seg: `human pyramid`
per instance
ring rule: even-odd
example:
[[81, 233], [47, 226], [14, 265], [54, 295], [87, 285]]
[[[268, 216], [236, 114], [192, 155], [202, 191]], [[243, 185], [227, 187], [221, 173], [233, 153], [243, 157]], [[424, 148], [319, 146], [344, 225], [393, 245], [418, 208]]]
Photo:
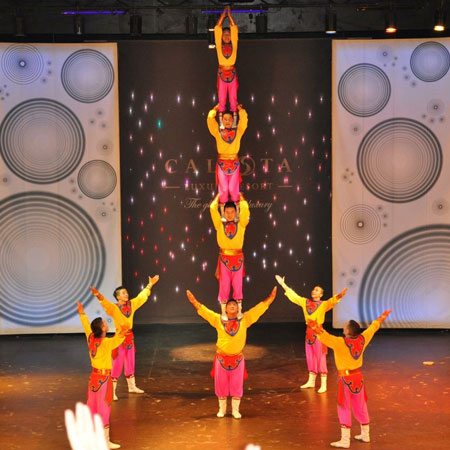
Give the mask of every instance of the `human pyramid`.
[[[191, 291], [187, 290], [187, 297], [197, 311], [217, 332], [216, 352], [211, 372], [219, 405], [217, 417], [222, 418], [227, 415], [227, 398], [231, 396], [231, 416], [236, 419], [241, 419], [240, 404], [243, 393], [243, 383], [247, 375], [243, 351], [246, 343], [247, 329], [265, 313], [276, 297], [277, 287], [273, 288], [268, 297], [246, 312], [242, 313], [244, 265], [243, 247], [245, 231], [250, 219], [249, 206], [239, 188], [241, 179], [239, 156], [240, 142], [248, 123], [247, 111], [237, 102], [238, 81], [235, 67], [238, 43], [238, 30], [228, 5], [221, 15], [214, 30], [219, 67], [217, 76], [218, 104], [209, 112], [207, 120], [208, 129], [216, 141], [217, 151], [216, 178], [218, 193], [210, 205], [211, 218], [216, 231], [219, 254], [216, 273], [219, 283], [220, 314], [209, 309], [198, 301]], [[327, 301], [322, 300], [323, 288], [315, 286], [309, 299], [300, 296], [286, 285], [284, 277], [275, 275], [277, 282], [282, 286], [288, 299], [302, 308], [306, 323], [305, 349], [309, 378], [301, 389], [315, 388], [316, 376], [320, 374], [320, 394], [327, 391], [326, 347], [333, 348], [339, 378], [338, 387], [338, 414], [341, 427], [341, 439], [330, 444], [335, 447], [349, 448], [352, 410], [361, 427], [361, 433], [354, 438], [364, 442], [370, 442], [365, 386], [361, 372], [362, 356], [372, 338], [390, 312], [386, 311], [365, 330], [361, 331], [359, 324], [351, 319], [344, 327], [344, 337], [332, 336], [322, 329], [326, 312], [332, 309], [346, 293], [347, 288]], [[89, 383], [87, 404], [92, 414], [99, 414], [103, 422], [106, 441], [111, 450], [121, 446], [111, 442], [109, 436], [109, 419], [112, 400], [117, 400], [117, 382], [124, 368], [129, 393], [142, 394], [135, 381], [135, 347], [132, 329], [134, 312], [147, 301], [153, 286], [160, 280], [158, 275], [149, 278], [149, 284], [131, 301], [127, 289], [121, 285], [114, 290], [115, 304], [110, 302], [94, 287], [90, 288], [108, 315], [112, 317], [117, 331], [114, 337], [107, 338], [108, 325], [100, 316], [89, 323], [80, 302], [78, 309], [87, 339], [92, 367]], [[223, 28], [223, 22], [228, 17], [230, 28]], [[229, 110], [225, 109], [228, 97]], [[231, 287], [234, 292], [230, 300]]]

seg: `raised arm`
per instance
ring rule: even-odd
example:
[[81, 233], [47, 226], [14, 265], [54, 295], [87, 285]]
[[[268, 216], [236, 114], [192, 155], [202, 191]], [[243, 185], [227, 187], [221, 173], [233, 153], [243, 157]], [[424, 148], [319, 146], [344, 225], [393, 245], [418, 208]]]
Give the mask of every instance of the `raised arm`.
[[282, 277], [278, 275], [275, 276], [275, 277], [278, 283], [282, 286], [285, 291], [285, 294], [290, 301], [297, 305], [301, 307], [305, 307], [306, 303], [306, 298], [300, 296], [294, 291], [290, 288], [289, 288], [285, 282], [285, 278], [284, 276]]
[[240, 103], [237, 107], [239, 116], [239, 120], [237, 129], [237, 133], [240, 137], [241, 136], [243, 135], [248, 125], [248, 115], [246, 111], [242, 106]]
[[[227, 12], [230, 25], [231, 26], [236, 26], [236, 24], [231, 14], [231, 8], [230, 6], [226, 7], [228, 8]], [[225, 13], [225, 10], [224, 11]]]
[[331, 298], [327, 301], [323, 303], [324, 306], [326, 311], [328, 311], [332, 309], [335, 305], [339, 303], [342, 298], [346, 293], [347, 292], [348, 288], [344, 288], [341, 292]]
[[216, 26], [221, 27], [223, 26], [224, 19], [226, 18], [227, 14], [228, 14], [232, 15], [229, 12], [229, 8], [230, 7], [226, 6], [219, 18], [216, 24]]
[[244, 313], [244, 319], [247, 326], [248, 327], [254, 323], [266, 312], [268, 308], [276, 298], [277, 290], [276, 285], [272, 290], [269, 296], [265, 299], [249, 310]]
[[197, 311], [198, 315], [203, 318], [212, 326], [216, 328], [220, 321], [220, 315], [210, 310], [204, 305], [199, 302], [191, 291], [187, 290], [186, 293], [189, 301], [194, 307]]
[[90, 288], [93, 295], [96, 297], [107, 314], [115, 318], [115, 310], [117, 309], [114, 304], [109, 301], [93, 286], [90, 287]]
[[85, 332], [86, 338], [89, 338], [89, 336], [92, 332], [89, 321], [86, 314], [85, 315], [84, 309], [81, 303], [77, 301], [77, 310], [79, 314], [82, 325]]
[[328, 347], [332, 348], [336, 348], [341, 338], [330, 334], [324, 330], [322, 325], [317, 325], [319, 324], [315, 321], [307, 320], [306, 322], [307, 324], [314, 332], [318, 337], [320, 341]]
[[145, 288], [138, 294], [138, 296], [133, 299], [131, 299], [131, 302], [133, 306], [133, 310], [135, 311], [139, 308], [147, 301], [149, 296], [150, 296], [152, 288], [159, 280], [159, 275], [155, 275], [154, 277], [148, 276], [149, 282]]
[[212, 221], [216, 230], [218, 230], [221, 225], [221, 218], [220, 214], [218, 210], [219, 197], [218, 193], [213, 200], [210, 205], [210, 212]]
[[207, 118], [207, 123], [208, 129], [211, 135], [216, 138], [220, 137], [219, 128], [219, 126], [217, 122], [216, 117], [219, 105], [216, 105], [214, 108], [209, 111]]
[[247, 201], [246, 201], [244, 196], [242, 192], [240, 194], [240, 210], [239, 221], [241, 225], [245, 228], [248, 225], [250, 216], [249, 206]]

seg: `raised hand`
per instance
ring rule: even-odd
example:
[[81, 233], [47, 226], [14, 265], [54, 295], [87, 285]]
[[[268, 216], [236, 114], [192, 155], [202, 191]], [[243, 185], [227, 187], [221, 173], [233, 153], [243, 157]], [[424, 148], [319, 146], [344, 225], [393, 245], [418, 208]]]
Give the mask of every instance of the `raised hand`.
[[392, 312], [392, 309], [391, 309], [384, 311], [382, 315], [377, 319], [380, 323], [383, 323], [386, 319], [388, 315]]
[[99, 292], [95, 287], [91, 286], [90, 285], [90, 289], [93, 295], [97, 297], [98, 297], [99, 293]]
[[201, 305], [201, 304], [192, 293], [192, 292], [188, 290], [186, 291], [187, 297], [188, 299], [193, 306], [198, 310]]
[[337, 298], [340, 299], [345, 295], [348, 290], [348, 289], [346, 286], [338, 295], [337, 293]]
[[270, 304], [275, 300], [277, 292], [277, 286], [275, 286], [272, 290], [269, 296], [264, 301]]
[[85, 314], [84, 309], [81, 303], [79, 302], [77, 302], [77, 310], [79, 314]]
[[159, 280], [159, 275], [155, 275], [154, 277], [149, 276], [149, 282], [150, 288], [156, 284]]
[[275, 277], [277, 282], [284, 288], [286, 287], [285, 281], [285, 277], [283, 276], [282, 278], [280, 275], [276, 275]]

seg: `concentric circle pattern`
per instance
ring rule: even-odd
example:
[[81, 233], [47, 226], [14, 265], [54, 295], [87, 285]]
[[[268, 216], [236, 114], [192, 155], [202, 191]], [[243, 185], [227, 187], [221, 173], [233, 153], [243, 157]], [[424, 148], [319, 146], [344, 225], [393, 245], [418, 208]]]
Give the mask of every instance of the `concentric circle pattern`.
[[381, 220], [375, 209], [369, 206], [360, 204], [351, 207], [345, 211], [340, 220], [340, 228], [343, 235], [347, 240], [355, 244], [367, 244], [376, 238], [381, 228]]
[[12, 322], [28, 326], [44, 326], [59, 323], [76, 314], [75, 302], [90, 298], [89, 286], [97, 286], [101, 284], [105, 272], [106, 256], [104, 242], [96, 225], [86, 212], [71, 201], [57, 195], [43, 192], [29, 192], [12, 195], [0, 202], [0, 240], [2, 247], [0, 254], [0, 316]]
[[70, 96], [79, 102], [88, 103], [92, 103], [97, 102], [106, 97], [112, 88], [114, 83], [114, 70], [112, 64], [105, 55], [98, 51], [90, 49], [82, 49], [71, 54], [64, 63], [61, 72], [61, 79], [63, 87]]
[[450, 302], [448, 293], [450, 292], [450, 226], [446, 225], [435, 224], [410, 230], [400, 235], [389, 242], [377, 253], [368, 266], [361, 282], [358, 299], [360, 316], [366, 324], [378, 317], [386, 309], [393, 309], [390, 319], [382, 326], [407, 328], [414, 327], [422, 328], [437, 327], [447, 328], [450, 324]]
[[106, 162], [101, 160], [93, 160], [85, 164], [80, 170], [78, 176], [78, 184], [81, 191], [87, 196], [94, 199], [99, 199], [104, 198], [111, 194], [114, 190], [117, 182], [117, 177], [114, 168]]
[[415, 48], [411, 56], [410, 61], [411, 70], [417, 78], [425, 82], [434, 82], [439, 80], [446, 75], [450, 67], [450, 55], [446, 47], [440, 43], [432, 41], [421, 44]]
[[85, 147], [85, 137], [83, 127], [75, 114], [64, 105], [53, 100], [39, 98], [26, 101], [15, 106], [5, 117], [0, 127], [0, 154], [8, 168], [22, 179], [29, 182], [39, 184], [48, 184], [62, 180], [75, 170], [84, 155]]
[[6, 77], [14, 83], [24, 85], [29, 84], [37, 80], [43, 72], [44, 68], [44, 61], [42, 56], [36, 47], [28, 44], [14, 44], [7, 48], [3, 54], [1, 63], [3, 72]]
[[374, 65], [365, 63], [355, 65], [346, 70], [340, 79], [338, 86], [338, 93], [339, 99], [343, 107], [350, 113], [356, 116], [363, 117], [373, 116], [383, 110], [390, 98], [391, 92], [391, 84], [386, 74], [381, 69]]
[[420, 122], [405, 118], [397, 118], [384, 121], [376, 125], [365, 135], [359, 147], [357, 157], [357, 165], [359, 174], [364, 185], [372, 194], [385, 201], [396, 203], [410, 202], [421, 197], [433, 187], [441, 172], [443, 155], [440, 143], [432, 131]]

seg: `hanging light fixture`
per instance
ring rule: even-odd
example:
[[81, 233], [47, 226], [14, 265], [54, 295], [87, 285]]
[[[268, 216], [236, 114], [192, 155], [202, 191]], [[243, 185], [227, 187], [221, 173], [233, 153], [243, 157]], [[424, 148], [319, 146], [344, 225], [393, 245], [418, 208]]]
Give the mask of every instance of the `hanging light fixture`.
[[325, 33], [331, 35], [336, 34], [337, 18], [336, 12], [330, 9], [327, 9], [325, 19]]
[[216, 47], [215, 43], [214, 28], [217, 21], [215, 16], [213, 15], [209, 15], [211, 16], [208, 16], [207, 24], [208, 36], [208, 47], [209, 49], [213, 49]]
[[441, 6], [437, 9], [435, 14], [434, 31], [436, 31], [440, 32], [445, 30], [445, 26], [446, 16], [445, 11], [443, 6], [443, 2], [441, 2]]
[[385, 32], [391, 34], [397, 32], [396, 17], [395, 11], [391, 8], [386, 12], [386, 25]]

